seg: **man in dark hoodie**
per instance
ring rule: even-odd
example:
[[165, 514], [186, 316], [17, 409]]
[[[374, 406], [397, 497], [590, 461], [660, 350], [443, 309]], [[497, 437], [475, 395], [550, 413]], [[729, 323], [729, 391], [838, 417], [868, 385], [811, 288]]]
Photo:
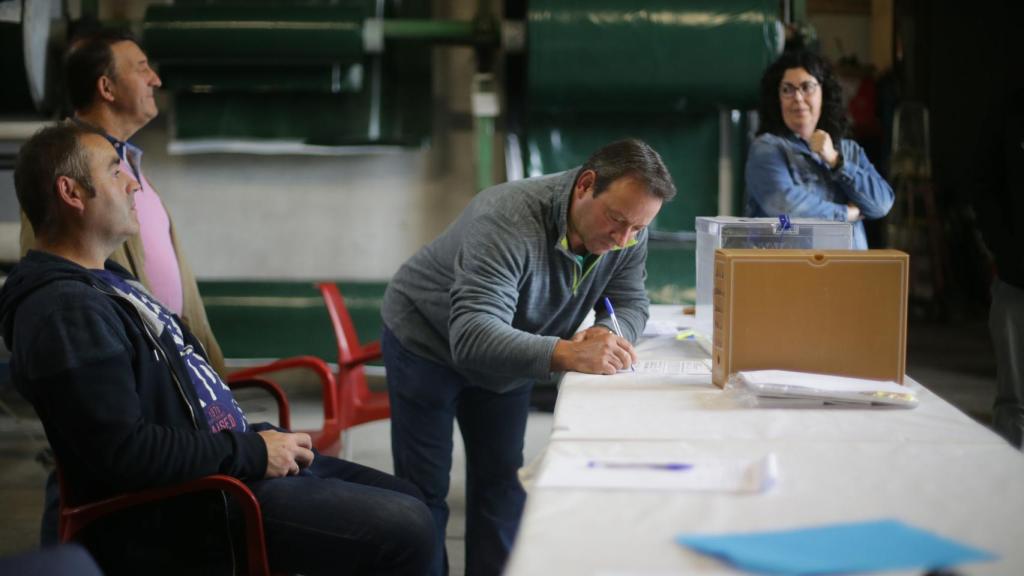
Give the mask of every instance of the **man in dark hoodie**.
[[[11, 374], [17, 388], [35, 406], [62, 470], [71, 506], [129, 491], [178, 483], [211, 474], [227, 474], [244, 480], [261, 503], [271, 568], [308, 574], [368, 573], [421, 574], [432, 559], [433, 520], [414, 487], [384, 473], [312, 452], [309, 435], [292, 433], [263, 424], [250, 424], [228, 389], [205, 359], [205, 349], [180, 321], [145, 290], [137, 280], [107, 257], [139, 227], [133, 199], [139, 184], [122, 168], [119, 156], [104, 138], [71, 123], [43, 129], [21, 148], [14, 173], [18, 201], [35, 229], [36, 246], [12, 271], [0, 294], [0, 329], [11, 352]], [[233, 568], [238, 538], [234, 506], [221, 495], [184, 497], [117, 515], [85, 534], [85, 542], [107, 573], [205, 573]]]

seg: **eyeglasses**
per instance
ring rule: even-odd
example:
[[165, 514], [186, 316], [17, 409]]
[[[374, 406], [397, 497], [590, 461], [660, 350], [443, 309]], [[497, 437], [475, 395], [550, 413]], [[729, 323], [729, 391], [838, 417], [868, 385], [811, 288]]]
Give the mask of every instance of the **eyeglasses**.
[[802, 94], [802, 96], [806, 99], [816, 94], [820, 85], [815, 81], [810, 80], [799, 83], [799, 85], [795, 85], [788, 83], [781, 84], [779, 91], [781, 97], [785, 99], [793, 99], [798, 91]]

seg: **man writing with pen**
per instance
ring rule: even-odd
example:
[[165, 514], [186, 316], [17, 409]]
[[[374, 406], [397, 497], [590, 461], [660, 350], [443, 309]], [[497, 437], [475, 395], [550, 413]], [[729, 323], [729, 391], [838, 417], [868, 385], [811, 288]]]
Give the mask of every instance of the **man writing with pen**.
[[[500, 574], [517, 529], [525, 497], [516, 475], [522, 464], [523, 439], [532, 384], [562, 370], [608, 375], [630, 367], [637, 359], [631, 343], [644, 331], [649, 303], [645, 289], [648, 225], [677, 191], [659, 155], [648, 144], [632, 139], [612, 143], [595, 152], [581, 167], [561, 173], [502, 184], [481, 192], [446, 231], [408, 260], [394, 276], [384, 297], [382, 342], [391, 406], [392, 444], [396, 476], [412, 481], [424, 492], [438, 529], [438, 553], [432, 575], [448, 572], [444, 543], [454, 420], [458, 422], [467, 451], [466, 574]], [[596, 326], [575, 334], [588, 312], [596, 308]], [[603, 298], [613, 303], [620, 328], [616, 330]]]

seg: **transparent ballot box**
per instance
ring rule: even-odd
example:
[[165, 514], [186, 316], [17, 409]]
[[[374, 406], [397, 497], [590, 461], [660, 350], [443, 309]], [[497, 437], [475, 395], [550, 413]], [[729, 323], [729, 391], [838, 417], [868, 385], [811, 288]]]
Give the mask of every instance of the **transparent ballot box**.
[[851, 223], [811, 219], [789, 219], [787, 228], [782, 218], [747, 218], [727, 216], [697, 217], [695, 221], [696, 237], [696, 330], [698, 334], [698, 342], [710, 352], [710, 340], [712, 336], [715, 251], [721, 248], [767, 249], [796, 249], [847, 250], [853, 248], [853, 232]]

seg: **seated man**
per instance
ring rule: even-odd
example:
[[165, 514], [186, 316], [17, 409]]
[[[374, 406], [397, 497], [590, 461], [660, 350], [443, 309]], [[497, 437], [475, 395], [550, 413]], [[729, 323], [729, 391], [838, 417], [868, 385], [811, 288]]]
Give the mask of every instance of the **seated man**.
[[[432, 559], [433, 524], [416, 488], [386, 474], [348, 462], [313, 453], [309, 437], [250, 422], [205, 358], [205, 350], [183, 324], [122, 268], [106, 258], [139, 227], [134, 204], [138, 183], [122, 169], [119, 156], [103, 137], [70, 123], [41, 130], [21, 148], [14, 172], [18, 202], [34, 227], [36, 247], [13, 269], [0, 294], [0, 328], [11, 353], [11, 377], [21, 393], [35, 406], [62, 469], [70, 504], [81, 504], [123, 492], [183, 482], [210, 474], [229, 474], [245, 481], [261, 503], [271, 568], [302, 573], [422, 574]], [[184, 497], [117, 515], [86, 534], [85, 542], [107, 574], [157, 570], [162, 573], [206, 573], [222, 566], [227, 573], [243, 545], [231, 502], [217, 494]]]
[[[133, 175], [140, 187], [134, 199], [140, 229], [108, 258], [126, 268], [164, 306], [177, 315], [203, 346], [205, 359], [223, 378], [227, 373], [221, 349], [210, 327], [195, 278], [180, 246], [171, 215], [142, 168], [143, 151], [129, 140], [159, 114], [153, 92], [162, 85], [160, 78], [150, 66], [146, 54], [129, 33], [115, 29], [100, 29], [73, 39], [64, 62], [65, 85], [73, 111], [69, 121], [102, 135], [121, 158], [122, 170]], [[41, 531], [42, 545], [56, 544], [59, 499], [55, 475], [51, 474], [47, 481], [44, 515]], [[22, 212], [20, 241], [22, 256], [35, 245], [35, 236], [30, 222]]]

